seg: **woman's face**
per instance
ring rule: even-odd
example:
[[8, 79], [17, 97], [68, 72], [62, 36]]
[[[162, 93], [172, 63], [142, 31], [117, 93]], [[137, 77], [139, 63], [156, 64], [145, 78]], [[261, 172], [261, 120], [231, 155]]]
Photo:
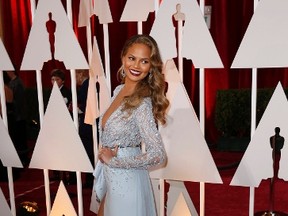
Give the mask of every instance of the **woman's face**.
[[151, 54], [151, 50], [147, 45], [139, 43], [134, 43], [129, 49], [128, 47], [127, 53], [126, 55], [122, 57], [122, 62], [124, 70], [126, 75], [125, 79], [125, 83], [130, 82], [138, 82], [145, 78], [149, 72], [151, 67], [151, 62], [150, 58]]

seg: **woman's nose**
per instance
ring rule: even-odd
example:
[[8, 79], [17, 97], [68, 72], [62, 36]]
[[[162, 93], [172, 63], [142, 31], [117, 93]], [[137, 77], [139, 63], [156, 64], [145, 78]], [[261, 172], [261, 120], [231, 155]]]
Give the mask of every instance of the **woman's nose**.
[[140, 65], [140, 61], [135, 61], [134, 67], [137, 68], [139, 68]]

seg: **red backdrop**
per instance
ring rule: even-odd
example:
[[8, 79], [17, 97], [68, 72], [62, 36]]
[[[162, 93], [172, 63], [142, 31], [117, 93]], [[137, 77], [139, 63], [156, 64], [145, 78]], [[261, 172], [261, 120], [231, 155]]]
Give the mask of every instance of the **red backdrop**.
[[[253, 1], [249, 0], [236, 1], [226, 0], [206, 0], [205, 5], [212, 5], [211, 26], [210, 31], [221, 58], [225, 67], [224, 69], [205, 69], [205, 107], [206, 111], [205, 134], [206, 138], [209, 143], [216, 143], [218, 135], [214, 125], [214, 115], [216, 95], [217, 90], [222, 89], [251, 88], [251, 69], [230, 69], [231, 64], [243, 37], [253, 13]], [[24, 53], [32, 22], [30, 5], [30, 1], [22, 0], [12, 0], [8, 1], [0, 1], [2, 9], [1, 15], [3, 20], [3, 42], [12, 61], [16, 70], [19, 70]], [[126, 0], [110, 1], [110, 6], [113, 19], [113, 23], [109, 24], [111, 75], [112, 89], [118, 84], [115, 74], [120, 64], [120, 51], [125, 40], [132, 35], [137, 33], [137, 23], [119, 22]], [[194, 69], [191, 61], [184, 60], [184, 84], [190, 97], [195, 110], [198, 114], [199, 98], [199, 71]], [[275, 88], [279, 80], [285, 88], [288, 84], [287, 69], [258, 69], [258, 88], [270, 87]], [[85, 55], [87, 56], [86, 31], [84, 27], [80, 28], [77, 27], [79, 6], [79, 0], [72, 0], [73, 16], [73, 28]], [[101, 56], [104, 56], [103, 37], [102, 25], [99, 24], [97, 17], [92, 17], [92, 33], [96, 36], [100, 50]], [[27, 87], [36, 87], [36, 82], [35, 73], [32, 71], [20, 71], [19, 74]], [[143, 25], [143, 33], [149, 34], [154, 18], [154, 13], [152, 13]], [[43, 81], [43, 87], [51, 87], [49, 76], [42, 75]], [[62, 1], [64, 8], [66, 1]]]

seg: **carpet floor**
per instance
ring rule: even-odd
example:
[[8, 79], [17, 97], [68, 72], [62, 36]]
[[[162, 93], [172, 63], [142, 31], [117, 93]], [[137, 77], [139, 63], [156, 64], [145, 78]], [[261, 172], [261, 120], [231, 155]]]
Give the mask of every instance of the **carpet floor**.
[[[212, 155], [220, 173], [223, 183], [224, 184], [205, 184], [205, 216], [212, 216], [219, 215], [224, 216], [245, 216], [249, 215], [249, 188], [234, 186], [229, 186], [230, 182], [243, 155], [243, 152], [230, 152], [211, 150]], [[44, 175], [43, 170], [23, 168], [25, 169], [21, 169], [15, 170], [14, 184], [15, 200], [16, 206], [25, 201], [33, 201], [37, 202], [40, 211], [39, 216], [43, 216], [46, 215], [45, 189], [43, 183]], [[270, 179], [262, 180], [262, 181], [259, 187], [254, 189], [255, 191], [254, 209], [255, 215], [262, 215], [264, 211], [269, 210], [270, 202]], [[288, 183], [277, 178], [275, 181], [274, 206], [274, 210], [278, 212], [288, 213]], [[198, 212], [200, 204], [199, 199], [199, 192], [200, 184], [193, 182], [185, 182], [185, 185], [194, 204]], [[95, 216], [95, 214], [89, 210], [92, 189], [90, 188], [84, 187], [82, 191], [83, 197], [83, 207], [85, 216]], [[69, 185], [65, 185], [76, 212], [78, 212], [77, 188], [75, 183]], [[52, 205], [59, 186], [59, 181], [50, 181], [50, 187], [51, 201]], [[2, 180], [0, 186], [7, 200], [7, 203], [9, 203], [8, 181]], [[82, 178], [85, 179], [84, 173]]]

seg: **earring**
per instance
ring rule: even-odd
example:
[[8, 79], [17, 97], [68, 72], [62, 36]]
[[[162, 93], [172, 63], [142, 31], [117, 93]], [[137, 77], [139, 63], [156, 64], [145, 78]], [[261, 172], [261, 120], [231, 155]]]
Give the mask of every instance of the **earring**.
[[123, 78], [127, 77], [126, 76], [126, 72], [125, 74], [124, 68], [121, 72], [122, 79]]

